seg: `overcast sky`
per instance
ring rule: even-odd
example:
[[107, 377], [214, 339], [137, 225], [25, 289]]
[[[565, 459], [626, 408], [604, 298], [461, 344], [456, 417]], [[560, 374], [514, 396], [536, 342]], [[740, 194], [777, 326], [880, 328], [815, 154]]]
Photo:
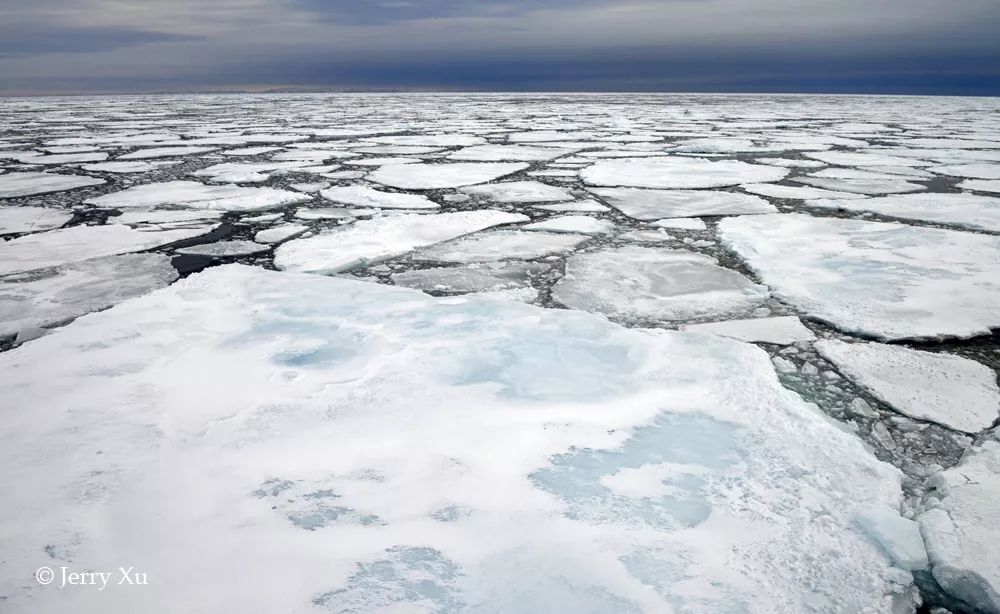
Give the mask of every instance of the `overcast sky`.
[[0, 94], [177, 91], [292, 88], [343, 89], [634, 91], [722, 91], [941, 93], [1000, 95], [1000, 0], [213, 0], [0, 0]]

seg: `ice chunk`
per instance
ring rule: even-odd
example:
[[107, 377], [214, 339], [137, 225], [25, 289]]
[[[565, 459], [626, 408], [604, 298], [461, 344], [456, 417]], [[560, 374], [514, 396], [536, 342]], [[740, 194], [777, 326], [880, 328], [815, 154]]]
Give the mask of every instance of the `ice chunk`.
[[0, 210], [0, 234], [23, 233], [43, 231], [58, 228], [73, 218], [73, 213], [69, 211], [44, 207], [2, 206]]
[[604, 212], [609, 210], [609, 208], [593, 200], [586, 200], [564, 203], [533, 205], [533, 208], [543, 210], [558, 212]]
[[630, 217], [642, 220], [654, 220], [667, 217], [692, 217], [768, 213], [778, 212], [775, 207], [757, 196], [730, 192], [698, 190], [664, 190], [624, 188], [590, 190]]
[[73, 263], [27, 275], [0, 277], [0, 337], [8, 337], [26, 329], [50, 326], [68, 321], [87, 313], [104, 309], [122, 301], [168, 285], [178, 277], [168, 257], [158, 254], [125, 254]]
[[892, 217], [952, 225], [964, 228], [1000, 232], [1000, 198], [958, 193], [906, 194], [859, 200], [826, 199], [810, 201], [809, 206], [854, 211], [866, 211]]
[[[777, 381], [766, 354], [753, 346], [705, 335], [629, 330], [592, 315], [479, 298], [439, 299], [391, 286], [223, 265], [85, 318], [1, 356], [0, 485], [6, 501], [0, 509], [0, 586], [5, 612], [195, 612], [209, 603], [226, 612], [302, 612], [319, 608], [518, 612], [821, 611], [890, 611], [895, 571], [853, 520], [867, 506], [899, 507], [901, 476]], [[17, 570], [64, 565], [83, 570], [115, 570], [139, 560], [150, 581], [136, 591], [40, 588]], [[628, 489], [628, 473], [655, 471], [666, 484], [656, 493]]]
[[509, 258], [516, 259], [533, 259], [568, 251], [587, 241], [589, 237], [580, 235], [522, 231], [514, 230], [503, 230], [485, 233], [481, 233], [422, 250], [413, 256], [417, 260], [460, 263], [483, 262]]
[[739, 186], [748, 193], [774, 198], [785, 199], [816, 199], [827, 198], [832, 199], [836, 198], [843, 199], [865, 199], [865, 195], [827, 190], [819, 188], [770, 184], [748, 184]]
[[173, 147], [165, 147], [142, 149], [126, 154], [118, 156], [117, 160], [140, 160], [200, 154], [215, 151], [218, 147], [194, 146], [175, 146]]
[[526, 169], [529, 165], [522, 163], [421, 163], [417, 164], [393, 165], [380, 167], [367, 175], [367, 180], [396, 188], [422, 190], [453, 188], [488, 182]]
[[561, 216], [523, 226], [524, 230], [545, 231], [563, 233], [577, 233], [591, 235], [609, 234], [614, 231], [615, 226], [612, 222], [587, 216], [573, 215], [575, 216]]
[[853, 193], [865, 195], [879, 195], [915, 192], [925, 190], [925, 186], [913, 183], [901, 178], [886, 177], [882, 178], [833, 178], [809, 176], [792, 177], [790, 181], [820, 188], [827, 190]]
[[[336, 207], [314, 207], [310, 208], [301, 208], [297, 209], [294, 215], [295, 219], [306, 220], [352, 219], [360, 216], [353, 210]], [[371, 214], [375, 214], [376, 210], [369, 210]]]
[[880, 153], [833, 151], [822, 151], [820, 152], [806, 152], [805, 156], [833, 165], [844, 166], [906, 166], [911, 167], [932, 166], [932, 163], [908, 157], [896, 156]]
[[213, 243], [202, 244], [181, 248], [176, 250], [177, 254], [203, 256], [217, 258], [223, 258], [247, 256], [265, 252], [272, 249], [266, 245], [262, 245], [253, 241], [241, 240], [231, 240], [229, 241], [221, 241]]
[[822, 168], [827, 164], [814, 160], [766, 157], [754, 160], [756, 163], [795, 168]]
[[600, 161], [580, 171], [580, 177], [588, 184], [598, 186], [611, 186], [677, 189], [713, 188], [731, 186], [747, 183], [761, 183], [779, 181], [788, 174], [788, 170], [782, 167], [757, 165], [731, 160], [714, 161], [702, 158], [672, 157], [657, 157], [653, 158], [630, 158]]
[[283, 172], [299, 170], [309, 164], [305, 162], [262, 162], [258, 163], [246, 162], [227, 162], [210, 166], [190, 174], [194, 176], [207, 178], [210, 182], [221, 183], [259, 183], [267, 181], [272, 175]]
[[656, 228], [701, 231], [707, 230], [707, 226], [704, 221], [694, 218], [666, 218], [650, 223], [649, 225]]
[[147, 172], [159, 168], [176, 164], [176, 162], [167, 161], [151, 162], [145, 162], [141, 161], [131, 162], [110, 161], [83, 165], [81, 169], [94, 172], [105, 172], [123, 174]]
[[440, 206], [423, 195], [389, 192], [378, 190], [364, 186], [354, 185], [343, 187], [333, 187], [321, 191], [321, 196], [331, 201], [352, 206], [394, 209], [436, 209]]
[[555, 284], [552, 293], [554, 299], [569, 307], [620, 318], [640, 318], [673, 321], [747, 313], [768, 297], [767, 289], [752, 282], [737, 272], [720, 267], [713, 258], [688, 251], [628, 246], [572, 255], [567, 259], [566, 275]]
[[1000, 417], [1000, 389], [997, 384], [997, 376], [990, 368], [972, 360], [953, 355], [920, 351], [904, 347], [875, 343], [849, 343], [833, 340], [821, 340], [815, 346], [818, 352], [855, 383], [899, 412], [916, 419], [932, 421], [963, 432], [977, 433], [990, 426]]
[[90, 177], [42, 172], [11, 172], [0, 174], [0, 198], [10, 198], [70, 190], [85, 187], [101, 185], [107, 182], [103, 179]]
[[930, 479], [930, 485], [934, 487], [918, 519], [932, 567], [933, 576], [947, 592], [966, 603], [973, 611], [990, 612], [1000, 611], [1000, 555], [997, 548], [997, 536], [1000, 532], [1000, 442], [987, 441], [967, 454], [959, 465], [937, 474]]
[[1000, 237], [906, 225], [790, 214], [728, 218], [718, 223], [722, 242], [739, 255], [782, 298], [810, 315], [845, 331], [886, 340], [917, 338], [969, 337], [988, 333], [989, 329], [1000, 326]]
[[527, 216], [491, 210], [421, 215], [401, 215], [375, 218], [358, 222], [348, 227], [331, 230], [310, 238], [293, 240], [278, 247], [275, 254], [275, 266], [281, 269], [324, 274], [332, 274], [373, 263], [404, 254], [415, 249], [498, 225], [527, 221]]
[[279, 207], [311, 200], [311, 196], [290, 191], [259, 187], [247, 187], [223, 185], [210, 186], [198, 182], [178, 180], [160, 183], [147, 184], [133, 187], [126, 190], [88, 199], [85, 203], [106, 208], [143, 207], [174, 205], [202, 209], [226, 211], [253, 211]]
[[462, 192], [469, 195], [483, 197], [495, 202], [504, 203], [528, 203], [569, 201], [575, 199], [567, 189], [532, 181], [517, 181], [515, 182], [504, 182], [464, 188]]
[[307, 231], [310, 227], [296, 224], [285, 224], [279, 226], [259, 231], [254, 236], [254, 241], [259, 243], [272, 244], [280, 243], [300, 235]]
[[137, 209], [126, 211], [120, 215], [108, 218], [110, 223], [134, 225], [143, 224], [168, 224], [182, 222], [209, 220], [221, 218], [223, 213], [219, 211], [175, 210], [146, 210]]
[[872, 507], [860, 511], [856, 519], [863, 528], [885, 551], [895, 565], [904, 570], [911, 571], [926, 569], [929, 563], [919, 524], [915, 521], [901, 517], [897, 510], [886, 507]]
[[630, 241], [645, 242], [664, 242], [674, 239], [671, 235], [661, 230], [633, 230], [619, 234], [620, 238]]
[[456, 134], [452, 135], [412, 135], [390, 136], [379, 136], [369, 139], [371, 142], [389, 145], [419, 146], [428, 147], [465, 147], [485, 144], [485, 139], [478, 136]]
[[410, 164], [422, 162], [419, 158], [399, 157], [375, 157], [373, 158], [363, 158], [345, 160], [345, 165], [362, 166], [379, 166], [403, 164]]
[[418, 289], [454, 292], [481, 292], [522, 288], [530, 285], [530, 278], [538, 275], [548, 269], [545, 265], [512, 261], [492, 263], [481, 263], [455, 267], [440, 267], [407, 271], [393, 274], [391, 278], [394, 284], [405, 287]]
[[[1000, 180], [978, 180], [970, 179], [959, 183], [957, 187], [961, 189], [975, 191], [994, 193], [1000, 193]], [[2, 185], [2, 177], [0, 177], [0, 185]]]
[[452, 160], [495, 162], [502, 161], [545, 161], [573, 153], [578, 149], [527, 146], [523, 145], [479, 145], [471, 147], [464, 148], [447, 156]]
[[530, 304], [537, 302], [539, 295], [538, 290], [532, 287], [524, 287], [505, 290], [498, 290], [479, 292], [470, 294], [469, 297], [477, 297], [492, 300], [512, 301]]
[[802, 341], [811, 341], [816, 338], [812, 331], [805, 327], [797, 317], [793, 316], [776, 317], [736, 320], [698, 324], [684, 326], [683, 330], [695, 332], [704, 332], [748, 342], [758, 342], [779, 345], [789, 345]]
[[0, 275], [52, 267], [99, 257], [146, 250], [202, 235], [212, 230], [213, 226], [206, 226], [169, 230], [138, 230], [122, 224], [110, 224], [101, 226], [77, 226], [28, 235], [0, 244]]
[[226, 150], [221, 152], [222, 155], [231, 156], [255, 156], [282, 150], [278, 147], [262, 146], [255, 147], [245, 147]]
[[976, 163], [951, 165], [932, 167], [929, 170], [935, 173], [950, 176], [986, 180], [1000, 180], [1000, 164]]

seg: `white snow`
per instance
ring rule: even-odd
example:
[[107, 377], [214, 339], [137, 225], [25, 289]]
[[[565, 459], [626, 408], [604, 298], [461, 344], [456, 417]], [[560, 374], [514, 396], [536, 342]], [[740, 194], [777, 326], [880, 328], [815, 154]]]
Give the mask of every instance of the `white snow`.
[[252, 255], [264, 252], [269, 251], [270, 247], [252, 241], [242, 240], [229, 240], [197, 245], [181, 248], [175, 250], [177, 254], [203, 256], [217, 258], [238, 257]]
[[275, 227], [259, 231], [254, 236], [254, 241], [259, 243], [272, 244], [280, 243], [300, 235], [307, 231], [310, 227], [297, 224], [284, 224]]
[[421, 163], [413, 164], [383, 166], [368, 174], [366, 178], [370, 181], [397, 188], [423, 190], [453, 188], [488, 182], [526, 169], [529, 165], [522, 163], [438, 163], [432, 164]]
[[104, 309], [122, 301], [165, 286], [174, 281], [177, 277], [168, 257], [157, 254], [125, 254], [94, 259], [68, 264], [36, 274], [0, 277], [0, 337], [12, 336], [25, 329], [51, 326], [62, 323], [87, 313]]
[[577, 233], [589, 235], [597, 235], [608, 234], [614, 231], [615, 226], [612, 222], [588, 216], [571, 215], [551, 218], [523, 226], [525, 230], [554, 232], [561, 233]]
[[23, 236], [0, 244], [0, 275], [53, 267], [99, 257], [146, 250], [202, 235], [212, 230], [213, 226], [208, 226], [167, 230], [138, 230], [122, 224], [109, 224], [100, 226], [77, 226]]
[[620, 318], [642, 318], [673, 321], [747, 313], [768, 297], [767, 289], [750, 281], [739, 273], [720, 267], [711, 257], [684, 250], [671, 250], [633, 246], [609, 248], [594, 252], [574, 254], [567, 259], [565, 276], [556, 283], [552, 291], [552, 298], [569, 307]]
[[972, 360], [949, 354], [920, 351], [904, 347], [875, 343], [849, 343], [833, 340], [822, 340], [815, 344], [816, 350], [856, 384], [900, 413], [917, 419], [930, 421], [968, 433], [977, 433], [993, 424], [1000, 416], [1000, 388], [997, 384], [997, 376], [989, 367]]
[[193, 181], [176, 180], [167, 182], [141, 185], [124, 190], [89, 199], [84, 202], [103, 208], [148, 207], [167, 205], [174, 205], [192, 208], [222, 211], [254, 211], [279, 207], [311, 200], [311, 196], [290, 191], [261, 187], [246, 187], [226, 185], [207, 185]]
[[983, 334], [1000, 325], [1000, 237], [905, 225], [789, 214], [727, 218], [719, 223], [719, 235], [725, 245], [737, 253], [774, 290], [776, 295], [814, 317], [848, 332], [886, 340], [916, 338], [970, 337]]
[[757, 165], [731, 160], [714, 161], [702, 158], [678, 157], [657, 157], [653, 158], [631, 158], [602, 160], [580, 171], [580, 176], [586, 184], [598, 186], [613, 186], [676, 189], [691, 189], [724, 187], [748, 183], [762, 183], [780, 181], [788, 174], [788, 169], [781, 167]]
[[21, 233], [35, 232], [49, 230], [60, 227], [74, 217], [71, 211], [42, 207], [3, 206], [0, 209], [0, 234]]
[[494, 202], [505, 203], [531, 203], [569, 201], [574, 199], [573, 195], [566, 189], [533, 181], [518, 181], [514, 182], [503, 182], [463, 188], [461, 192], [466, 194], [486, 198]]
[[[900, 474], [778, 383], [765, 352], [746, 344], [703, 335], [628, 330], [587, 314], [477, 298], [441, 299], [378, 284], [225, 265], [197, 274], [156, 292], [118, 305], [0, 355], [4, 401], [0, 414], [0, 551], [0, 592], [7, 612], [303, 612], [320, 608], [354, 611], [654, 612], [679, 611], [891, 611], [899, 577], [882, 552], [853, 521], [859, 511], [873, 505], [895, 508], [901, 503]], [[148, 586], [69, 590], [40, 586], [29, 577], [40, 565], [113, 571], [123, 564], [149, 574]], [[649, 466], [670, 467], [662, 493], [627, 493], [620, 476]]]
[[558, 233], [531, 232], [516, 230], [500, 230], [484, 233], [480, 233], [419, 251], [413, 257], [417, 260], [461, 263], [482, 262], [503, 259], [534, 259], [571, 250], [588, 240], [588, 236]]
[[330, 201], [352, 206], [394, 209], [436, 209], [440, 206], [423, 195], [388, 192], [360, 185], [354, 185], [343, 187], [332, 187], [321, 191], [320, 195]]
[[687, 217], [771, 213], [778, 212], [775, 207], [757, 196], [730, 192], [701, 190], [664, 190], [629, 188], [590, 189], [621, 212], [636, 219], [645, 220], [654, 220], [667, 217]]
[[0, 174], [0, 198], [9, 198], [64, 191], [85, 187], [101, 185], [107, 182], [103, 179], [83, 176], [49, 173], [45, 172], [9, 172]]
[[966, 454], [959, 465], [937, 474], [930, 479], [930, 485], [934, 488], [925, 504], [925, 510], [918, 518], [932, 567], [933, 576], [943, 588], [969, 605], [974, 611], [993, 612], [1000, 611], [1000, 557], [998, 553], [996, 536], [1000, 533], [1000, 441], [987, 441]]
[[357, 222], [349, 226], [328, 231], [306, 239], [298, 239], [283, 244], [276, 249], [274, 263], [280, 269], [325, 274], [333, 274], [353, 268], [365, 266], [404, 254], [412, 250], [498, 225], [527, 221], [527, 216], [492, 210], [436, 214], [387, 216]]
[[960, 193], [926, 193], [922, 194], [905, 194], [859, 200], [815, 200], [807, 203], [811, 206], [852, 211], [867, 211], [886, 216], [952, 225], [964, 228], [1000, 232], [1000, 198]]
[[689, 325], [682, 327], [685, 331], [709, 333], [742, 341], [766, 343], [778, 345], [788, 345], [803, 341], [811, 341], [816, 338], [812, 331], [805, 327], [797, 317], [793, 316], [774, 317], [724, 321]]

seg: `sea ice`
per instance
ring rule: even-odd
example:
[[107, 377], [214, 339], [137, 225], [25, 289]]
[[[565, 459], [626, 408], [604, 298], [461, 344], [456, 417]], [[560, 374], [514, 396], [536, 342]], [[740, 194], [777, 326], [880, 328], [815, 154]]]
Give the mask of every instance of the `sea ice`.
[[87, 313], [100, 310], [125, 300], [165, 286], [178, 277], [167, 256], [156, 254], [127, 254], [99, 258], [67, 264], [53, 269], [35, 272], [29, 275], [14, 275], [0, 278], [0, 337], [10, 337], [25, 329], [46, 327], [65, 322]]
[[[1000, 193], [1000, 180], [981, 180], [969, 179], [959, 183], [957, 186], [960, 189], [975, 191], [994, 193]], [[3, 177], [0, 177], [0, 190], [2, 187]]]
[[856, 178], [851, 179], [808, 176], [791, 177], [790, 181], [828, 190], [846, 192], [867, 195], [879, 195], [918, 192], [927, 189], [923, 185], [910, 182], [902, 178], [885, 177], [864, 179]]
[[879, 544], [898, 567], [907, 571], [913, 571], [927, 569], [929, 562], [918, 522], [901, 517], [897, 509], [878, 506], [863, 510], [858, 513], [857, 520], [864, 530]]
[[523, 226], [525, 230], [556, 232], [560, 233], [577, 233], [589, 235], [600, 235], [612, 233], [615, 227], [612, 222], [588, 216], [572, 215], [551, 218]]
[[1000, 198], [960, 193], [927, 193], [923, 194], [907, 194], [857, 200], [826, 199], [809, 201], [809, 206], [854, 211], [866, 211], [885, 216], [944, 224], [973, 229], [1000, 232]]
[[795, 213], [722, 219], [718, 227], [723, 243], [736, 252], [775, 292], [777, 296], [813, 316], [850, 333], [886, 340], [917, 338], [969, 337], [989, 333], [989, 329], [1000, 326], [1000, 238], [956, 231], [857, 220], [813, 217]]
[[[901, 475], [778, 382], [766, 353], [750, 345], [705, 335], [629, 330], [592, 315], [479, 298], [439, 299], [384, 285], [223, 265], [85, 318], [0, 356], [0, 487], [6, 499], [0, 511], [0, 589], [7, 612], [193, 612], [206, 607], [227, 612], [373, 611], [636, 612], [698, 611], [793, 612], [801, 611], [891, 612], [908, 585], [854, 520], [869, 506], [899, 507]], [[23, 578], [41, 565], [110, 571], [134, 563], [150, 580], [142, 587], [60, 591]], [[629, 490], [629, 473], [661, 476], [648, 490]]]
[[788, 174], [788, 169], [781, 167], [757, 165], [731, 160], [714, 161], [701, 158], [657, 157], [653, 158], [631, 158], [600, 161], [580, 171], [580, 176], [586, 184], [598, 186], [679, 189], [715, 188], [749, 183], [762, 183], [780, 181]]
[[176, 146], [174, 147], [166, 147], [142, 149], [126, 154], [118, 156], [117, 160], [139, 160], [172, 157], [179, 157], [211, 152], [216, 150], [218, 147], [190, 146]]
[[527, 216], [492, 210], [436, 214], [386, 216], [358, 222], [347, 227], [334, 229], [306, 239], [298, 239], [283, 244], [277, 248], [274, 261], [277, 268], [281, 269], [330, 275], [350, 269], [375, 263], [404, 254], [412, 250], [498, 225], [528, 221]]
[[1000, 180], [1000, 164], [973, 163], [969, 164], [954, 165], [931, 167], [929, 170], [935, 173], [950, 176], [986, 180]]
[[417, 164], [393, 165], [380, 167], [367, 175], [367, 180], [396, 188], [422, 190], [453, 188], [488, 182], [526, 169], [529, 165], [522, 163], [421, 163]]
[[815, 344], [816, 350], [856, 384], [899, 412], [913, 418], [935, 422], [960, 431], [975, 434], [992, 425], [1000, 416], [1000, 388], [997, 384], [997, 375], [989, 367], [972, 360], [949, 354], [920, 351], [904, 347], [877, 343], [849, 343], [833, 340], [821, 340]]
[[423, 290], [432, 290], [462, 293], [507, 290], [529, 286], [531, 277], [538, 275], [547, 269], [546, 265], [513, 261], [480, 263], [454, 267], [440, 267], [407, 271], [393, 274], [391, 278], [395, 285]]
[[560, 203], [533, 205], [533, 208], [543, 210], [557, 212], [604, 212], [609, 210], [609, 208], [593, 200], [588, 199], [584, 200], [564, 203]]
[[10, 198], [70, 190], [85, 187], [100, 185], [107, 183], [104, 179], [82, 176], [40, 172], [10, 172], [0, 174], [0, 198]]
[[772, 184], [746, 184], [739, 187], [752, 194], [774, 198], [785, 199], [836, 199], [866, 199], [865, 195], [834, 191], [813, 187], [791, 186]]
[[731, 192], [700, 190], [664, 190], [633, 188], [590, 189], [611, 205], [630, 217], [641, 220], [654, 220], [667, 217], [692, 217], [768, 213], [773, 213], [778, 211], [774, 206], [757, 196]]
[[656, 228], [696, 231], [703, 231], [707, 230], [707, 225], [703, 220], [695, 218], [665, 218], [650, 223], [649, 226]]
[[517, 181], [513, 182], [503, 182], [463, 188], [462, 192], [469, 195], [482, 197], [494, 202], [505, 203], [531, 203], [569, 201], [574, 199], [573, 195], [566, 189], [533, 181]]
[[283, 172], [299, 170], [309, 163], [297, 162], [292, 162], [227, 162], [213, 165], [191, 173], [192, 176], [203, 177], [214, 183], [259, 183], [267, 181], [272, 175]]
[[908, 166], [913, 167], [932, 166], [932, 163], [913, 158], [889, 155], [881, 153], [830, 151], [822, 151], [820, 152], [806, 152], [806, 156], [832, 165], [847, 166]]
[[480, 233], [424, 249], [416, 253], [412, 258], [424, 261], [464, 263], [493, 261], [503, 259], [535, 259], [572, 250], [590, 238], [586, 236], [560, 233], [531, 232], [516, 230], [501, 230], [484, 233]]
[[748, 342], [758, 342], [779, 345], [788, 345], [803, 341], [811, 341], [816, 338], [812, 331], [805, 327], [797, 317], [793, 316], [776, 317], [735, 320], [689, 325], [682, 327], [685, 331], [709, 333]]
[[321, 190], [320, 195], [327, 200], [351, 206], [393, 209], [436, 209], [440, 206], [423, 195], [389, 192], [358, 185], [340, 187], [339, 186]]
[[526, 145], [480, 145], [462, 149], [449, 155], [450, 159], [456, 160], [489, 162], [510, 161], [546, 161], [573, 153], [578, 150], [565, 148], [525, 146]]
[[42, 207], [1, 206], [0, 211], [0, 234], [25, 233], [49, 230], [61, 227], [74, 216], [71, 211]]
[[671, 321], [679, 321], [708, 317], [717, 317], [747, 313], [768, 297], [768, 289], [752, 282], [737, 272], [720, 267], [714, 259], [691, 251], [628, 246], [572, 255], [567, 259], [565, 276], [556, 283], [552, 291], [552, 298], [569, 307], [620, 318], [641, 318]]
[[178, 180], [166, 182], [141, 185], [124, 190], [89, 199], [84, 202], [101, 208], [146, 207], [166, 205], [174, 205], [200, 209], [227, 211], [253, 211], [279, 207], [308, 201], [312, 199], [310, 195], [284, 190], [261, 187], [246, 187], [226, 185], [207, 185], [193, 181]]
[[932, 567], [932, 573], [940, 585], [949, 593], [965, 602], [973, 612], [1000, 612], [1000, 558], [997, 547], [997, 536], [1000, 532], [1000, 441], [987, 441], [969, 452], [957, 466], [937, 474], [928, 481], [933, 488], [918, 519]]
[[130, 162], [109, 161], [83, 165], [81, 168], [86, 171], [99, 172], [106, 172], [123, 174], [147, 172], [162, 167], [177, 164], [177, 162], [169, 161], [162, 161], [146, 162], [142, 161]]

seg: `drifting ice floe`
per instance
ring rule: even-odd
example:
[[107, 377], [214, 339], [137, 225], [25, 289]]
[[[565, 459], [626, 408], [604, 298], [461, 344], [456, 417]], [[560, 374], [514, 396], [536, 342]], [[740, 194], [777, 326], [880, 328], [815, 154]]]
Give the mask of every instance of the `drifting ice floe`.
[[474, 264], [456, 267], [442, 267], [413, 270], [393, 274], [391, 278], [394, 284], [399, 286], [418, 289], [466, 293], [515, 289], [530, 286], [530, 277], [535, 276], [548, 269], [545, 265], [512, 261]]
[[175, 147], [165, 147], [159, 148], [141, 149], [131, 153], [118, 156], [117, 160], [139, 160], [159, 158], [191, 155], [211, 152], [216, 150], [216, 147], [177, 146]]
[[545, 161], [573, 153], [578, 150], [571, 149], [548, 147], [540, 147], [517, 145], [480, 145], [462, 149], [449, 155], [449, 159], [468, 161], [496, 162], [503, 161]]
[[834, 191], [813, 187], [791, 186], [771, 184], [746, 184], [739, 187], [747, 192], [758, 195], [782, 199], [836, 199], [865, 199], [865, 195]]
[[858, 200], [814, 200], [807, 203], [811, 206], [852, 211], [867, 211], [890, 217], [938, 223], [973, 229], [1000, 232], [1000, 198], [982, 196], [960, 193], [928, 194], [908, 194]]
[[325, 199], [350, 206], [384, 208], [391, 209], [437, 209], [439, 205], [422, 195], [388, 192], [364, 186], [353, 185], [342, 187], [334, 187], [322, 190], [319, 194]]
[[164, 162], [145, 162], [141, 161], [129, 162], [110, 161], [83, 165], [81, 168], [86, 171], [118, 173], [122, 174], [146, 172], [178, 163], [170, 161]]
[[436, 214], [387, 216], [361, 221], [347, 227], [331, 230], [310, 238], [293, 240], [278, 247], [275, 254], [274, 263], [280, 269], [325, 274], [331, 274], [374, 263], [404, 254], [412, 250], [498, 225], [528, 221], [527, 216], [492, 210]]
[[777, 317], [724, 321], [683, 326], [683, 330], [695, 332], [704, 332], [748, 342], [757, 342], [781, 345], [788, 345], [802, 341], [811, 341], [815, 339], [815, 335], [794, 316]]
[[146, 250], [202, 235], [212, 230], [212, 226], [166, 230], [138, 230], [122, 224], [111, 224], [100, 226], [78, 226], [28, 235], [0, 244], [0, 275], [53, 267], [99, 257]]
[[[966, 190], [995, 193], [1000, 193], [1000, 180], [978, 180], [970, 179], [962, 182], [957, 185], [958, 188]], [[2, 185], [3, 178], [0, 176], [0, 185]]]
[[274, 244], [279, 243], [298, 236], [307, 231], [310, 227], [296, 224], [285, 224], [279, 226], [259, 231], [254, 236], [254, 241], [259, 243]]
[[707, 226], [704, 221], [694, 218], [665, 218], [648, 224], [653, 228], [672, 229], [698, 231], [703, 231], [707, 230]]
[[192, 176], [203, 177], [214, 183], [260, 183], [268, 180], [271, 175], [300, 169], [308, 164], [304, 162], [271, 162], [251, 163], [227, 162], [213, 165], [191, 173]]
[[73, 218], [73, 213], [69, 211], [44, 207], [34, 207], [4, 206], [0, 209], [0, 234], [23, 233], [43, 231], [60, 227]]
[[608, 189], [590, 189], [614, 207], [630, 217], [641, 220], [653, 220], [669, 217], [692, 217], [768, 213], [774, 213], [778, 211], [775, 207], [757, 196], [730, 192], [698, 190], [664, 190], [629, 188], [612, 188]]
[[927, 170], [940, 174], [957, 177], [987, 180], [1000, 180], [1000, 164], [973, 163], [975, 164], [968, 164], [932, 167]]
[[224, 185], [206, 185], [198, 182], [178, 180], [137, 186], [121, 191], [85, 200], [87, 204], [104, 208], [149, 207], [165, 205], [172, 205], [203, 209], [223, 211], [255, 211], [313, 200], [309, 195], [290, 191], [261, 187], [247, 187]]
[[0, 278], [0, 337], [11, 336], [24, 329], [50, 326], [67, 321], [87, 313], [104, 309], [125, 300], [168, 285], [178, 277], [167, 256], [156, 254], [125, 254], [72, 263], [36, 274]]
[[422, 250], [414, 255], [414, 259], [425, 261], [463, 263], [484, 262], [502, 259], [533, 259], [568, 251], [587, 241], [589, 237], [580, 235], [522, 231], [516, 230], [502, 230], [477, 234]]
[[534, 205], [533, 208], [543, 210], [558, 212], [604, 212], [609, 210], [609, 208], [593, 200], [573, 201], [575, 202]]
[[394, 165], [381, 167], [367, 175], [367, 180], [396, 188], [422, 190], [453, 188], [488, 182], [526, 169], [529, 165], [521, 163], [447, 163], [431, 164], [422, 163], [418, 164]]
[[778, 181], [788, 175], [788, 169], [781, 167], [757, 165], [731, 160], [713, 161], [701, 158], [658, 157], [654, 158], [631, 158], [600, 161], [580, 171], [580, 176], [586, 184], [598, 186], [679, 189], [717, 188], [748, 183], [762, 183]]
[[89, 177], [40, 172], [11, 172], [0, 174], [0, 198], [10, 198], [70, 190], [85, 187], [101, 185], [107, 182], [103, 179]]
[[577, 233], [589, 235], [598, 235], [612, 233], [615, 227], [612, 222], [587, 216], [574, 215], [576, 216], [561, 216], [523, 226], [524, 230], [545, 231], [563, 233]]
[[230, 241], [221, 241], [213, 243], [203, 244], [182, 248], [175, 250], [178, 254], [202, 256], [217, 258], [223, 258], [247, 256], [265, 252], [271, 249], [266, 245], [262, 245], [253, 241], [241, 240], [232, 240]]
[[[85, 319], [0, 356], [4, 401], [0, 417], [0, 488], [6, 495], [0, 514], [0, 588], [6, 612], [192, 612], [209, 603], [233, 612], [295, 612], [326, 607], [349, 611], [458, 611], [483, 608], [505, 612], [826, 611], [898, 611], [906, 608], [911, 583], [855, 522], [858, 513], [872, 505], [899, 509], [901, 475], [778, 383], [766, 354], [751, 345], [703, 335], [635, 332], [587, 314], [483, 299], [441, 299], [378, 284], [230, 266], [215, 268]], [[24, 580], [22, 570], [44, 565], [115, 571], [122, 561], [141, 561], [150, 582], [139, 590], [57, 590]], [[627, 485], [646, 474], [656, 475], [638, 490]]]
[[930, 485], [934, 488], [924, 505], [925, 511], [918, 517], [932, 567], [933, 576], [946, 591], [965, 602], [973, 611], [990, 612], [1000, 611], [1000, 558], [997, 554], [997, 536], [1000, 532], [1000, 441], [988, 441], [966, 454], [960, 464], [931, 478]]
[[719, 223], [720, 236], [779, 296], [807, 313], [845, 331], [885, 339], [969, 337], [988, 333], [991, 327], [1000, 327], [1000, 237], [923, 227], [845, 219], [821, 218], [795, 214], [726, 218]]
[[571, 193], [566, 189], [533, 181], [518, 181], [514, 182], [504, 182], [463, 188], [462, 192], [469, 195], [483, 197], [495, 202], [504, 203], [531, 203], [569, 201], [574, 199]]
[[806, 156], [829, 164], [843, 166], [909, 166], [913, 167], [932, 166], [932, 163], [908, 157], [896, 156], [879, 153], [831, 151], [807, 152]]
[[975, 434], [992, 425], [1000, 416], [1000, 389], [997, 385], [997, 376], [991, 369], [977, 362], [953, 355], [920, 351], [898, 346], [875, 343], [848, 343], [824, 339], [815, 344], [817, 351], [860, 387], [865, 389], [897, 411], [913, 418], [932, 421], [954, 429]]
[[568, 307], [623, 318], [643, 318], [673, 321], [747, 313], [768, 297], [767, 289], [752, 282], [739, 273], [720, 267], [711, 257], [687, 251], [628, 246], [572, 255], [567, 260], [565, 276], [557, 282], [552, 291], [553, 298]]
[[925, 186], [909, 182], [904, 179], [890, 177], [865, 179], [861, 178], [835, 178], [808, 176], [792, 177], [790, 181], [828, 190], [846, 192], [867, 195], [877, 195], [907, 193], [925, 190]]

